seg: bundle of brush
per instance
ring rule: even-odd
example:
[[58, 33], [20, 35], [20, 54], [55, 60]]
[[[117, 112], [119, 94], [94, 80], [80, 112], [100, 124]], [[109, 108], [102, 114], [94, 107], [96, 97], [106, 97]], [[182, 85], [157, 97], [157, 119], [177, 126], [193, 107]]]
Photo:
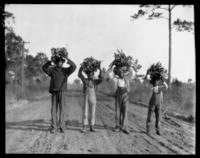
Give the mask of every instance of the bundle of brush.
[[114, 53], [115, 58], [113, 62], [111, 63], [110, 67], [113, 68], [111, 67], [115, 66], [113, 71], [115, 75], [118, 75], [119, 71], [120, 68], [125, 67], [127, 68], [124, 71], [128, 72], [130, 70], [131, 66], [135, 72], [139, 72], [137, 71], [142, 67], [139, 63], [138, 65], [138, 59], [134, 59], [130, 56], [126, 56], [124, 52], [121, 50], [120, 52], [117, 48], [117, 52], [119, 53]]
[[62, 47], [60, 48], [52, 48], [51, 51], [52, 57], [51, 55], [51, 60], [55, 63], [59, 61], [60, 60], [65, 61], [65, 58], [68, 57], [68, 53], [66, 49], [67, 48]]
[[152, 64], [148, 70], [147, 71], [146, 76], [149, 75], [150, 75], [150, 82], [153, 83], [158, 80], [159, 80], [163, 81], [166, 77], [167, 73], [167, 71], [162, 65], [160, 62], [155, 63], [157, 64]]
[[101, 62], [102, 61], [99, 61], [95, 59], [92, 57], [87, 57], [89, 58], [85, 58], [81, 65], [82, 69], [83, 67], [83, 72], [86, 74], [88, 74], [92, 72], [96, 72], [98, 68], [99, 70]]

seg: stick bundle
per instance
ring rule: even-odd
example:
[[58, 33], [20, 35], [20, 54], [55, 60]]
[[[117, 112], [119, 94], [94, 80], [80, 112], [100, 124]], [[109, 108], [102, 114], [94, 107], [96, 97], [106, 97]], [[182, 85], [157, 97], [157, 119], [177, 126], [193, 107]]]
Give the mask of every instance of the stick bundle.
[[157, 64], [152, 64], [148, 70], [147, 71], [147, 76], [149, 73], [150, 77], [151, 83], [157, 80], [163, 80], [165, 78], [167, 71], [162, 65], [160, 62], [155, 63]]
[[98, 68], [100, 68], [101, 61], [99, 61], [95, 59], [92, 57], [87, 57], [89, 58], [85, 58], [81, 65], [82, 69], [83, 67], [83, 72], [87, 74], [89, 74], [89, 73], [97, 71]]
[[56, 62], [61, 59], [62, 60], [64, 60], [65, 57], [68, 57], [68, 53], [66, 49], [67, 48], [62, 47], [60, 48], [52, 48], [51, 51], [52, 56], [51, 57], [52, 61]]
[[120, 52], [117, 48], [117, 52], [119, 53], [114, 53], [114, 57], [115, 57], [114, 61], [112, 62], [110, 66], [112, 67], [115, 66], [113, 71], [117, 76], [119, 72], [120, 67], [121, 68], [124, 67], [128, 68], [124, 71], [130, 71], [128, 70], [132, 67], [136, 73], [142, 66], [139, 64], [138, 63], [138, 59], [134, 59], [130, 56], [126, 56], [124, 52], [121, 50]]

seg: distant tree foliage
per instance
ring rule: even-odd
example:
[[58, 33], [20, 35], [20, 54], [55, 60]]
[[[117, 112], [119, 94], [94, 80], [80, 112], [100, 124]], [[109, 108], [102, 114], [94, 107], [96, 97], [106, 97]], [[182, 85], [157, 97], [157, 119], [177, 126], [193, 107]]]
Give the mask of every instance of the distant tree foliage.
[[11, 71], [15, 74], [14, 76], [18, 83], [21, 77], [20, 73], [21, 69], [22, 61], [22, 51], [27, 51], [24, 47], [24, 42], [21, 36], [16, 35], [13, 31], [10, 31], [5, 34], [5, 61], [6, 75], [7, 73], [7, 72]]
[[[12, 29], [7, 25], [6, 24], [6, 20], [11, 19], [14, 21], [15, 17], [14, 17], [13, 13], [11, 13], [5, 10], [4, 7], [0, 7], [0, 11], [1, 17], [0, 18], [2, 27], [4, 28], [2, 29], [8, 30]], [[8, 23], [9, 25], [9, 22]]]
[[[174, 8], [178, 6], [179, 5], [172, 5], [170, 6], [169, 10], [167, 5], [142, 5], [138, 6], [142, 9], [137, 10], [139, 11], [130, 17], [134, 20], [135, 20], [142, 17], [146, 15], [147, 17], [146, 19], [148, 20], [152, 20], [157, 18], [157, 19], [161, 18], [169, 20], [169, 19], [165, 14], [166, 10], [168, 13], [170, 8], [170, 10], [171, 12]], [[177, 31], [186, 31], [190, 32], [194, 30], [193, 25], [194, 27], [194, 22], [190, 21], [182, 20], [178, 18], [173, 22], [173, 24]], [[181, 5], [184, 7], [191, 7], [188, 5]]]
[[178, 18], [177, 20], [173, 22], [173, 24], [175, 27], [177, 31], [185, 31], [192, 32], [193, 31], [193, 27], [194, 23], [190, 21], [191, 22], [185, 21], [187, 20], [182, 20]]
[[32, 78], [37, 77], [35, 78], [45, 79], [46, 77], [46, 76], [43, 71], [42, 68], [43, 64], [47, 62], [48, 58], [45, 53], [41, 52], [38, 52], [34, 58], [32, 55], [27, 55], [25, 59], [26, 63], [25, 72], [25, 76], [28, 78]]

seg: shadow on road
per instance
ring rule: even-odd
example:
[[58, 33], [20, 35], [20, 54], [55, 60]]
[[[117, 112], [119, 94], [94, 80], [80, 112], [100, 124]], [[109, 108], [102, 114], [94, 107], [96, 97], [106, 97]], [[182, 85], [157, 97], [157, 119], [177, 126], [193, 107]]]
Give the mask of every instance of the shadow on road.
[[[30, 120], [18, 122], [6, 122], [6, 129], [20, 130], [31, 131], [48, 131], [50, 126], [50, 120], [39, 119], [37, 120]], [[67, 120], [69, 121], [65, 121], [66, 129], [67, 130], [73, 130], [80, 131], [81, 128], [82, 130], [82, 123], [81, 123], [77, 120]], [[97, 129], [108, 129], [112, 130], [114, 128], [104, 125], [95, 125], [94, 127]]]
[[18, 122], [6, 122], [6, 129], [24, 130], [33, 131], [31, 130], [40, 131], [47, 131], [49, 129], [50, 121], [48, 120], [39, 119], [37, 120], [30, 120]]
[[[73, 130], [78, 130], [82, 129], [83, 125], [82, 123], [77, 120], [69, 120], [65, 122], [66, 126], [66, 129]], [[94, 127], [96, 129], [104, 129], [109, 130], [107, 129], [112, 130], [113, 130], [113, 127], [110, 127], [106, 125], [101, 125], [95, 124]]]

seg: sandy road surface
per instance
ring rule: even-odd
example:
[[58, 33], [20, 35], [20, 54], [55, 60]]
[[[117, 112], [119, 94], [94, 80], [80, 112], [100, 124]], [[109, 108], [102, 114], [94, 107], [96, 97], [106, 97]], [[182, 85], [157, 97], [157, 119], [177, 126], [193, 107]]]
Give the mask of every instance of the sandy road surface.
[[[81, 92], [73, 91], [68, 94], [66, 110], [66, 130], [64, 134], [60, 133], [51, 134], [48, 130], [50, 123], [50, 97], [49, 95], [39, 100], [6, 112], [6, 153], [48, 153], [71, 154], [71, 153], [80, 154], [195, 154], [195, 127], [187, 123], [178, 120], [174, 121], [170, 119], [162, 119], [161, 124], [162, 136], [157, 136], [153, 127], [152, 129], [152, 136], [145, 135], [145, 125], [147, 108], [132, 104], [129, 105], [129, 111], [128, 116], [130, 133], [129, 135], [119, 132], [113, 132], [114, 122], [114, 101], [113, 99], [102, 94], [98, 94], [97, 98], [96, 121], [96, 126], [97, 132], [93, 133], [88, 131], [86, 134], [80, 133], [82, 116], [83, 96]], [[154, 116], [151, 121], [154, 125]]]

